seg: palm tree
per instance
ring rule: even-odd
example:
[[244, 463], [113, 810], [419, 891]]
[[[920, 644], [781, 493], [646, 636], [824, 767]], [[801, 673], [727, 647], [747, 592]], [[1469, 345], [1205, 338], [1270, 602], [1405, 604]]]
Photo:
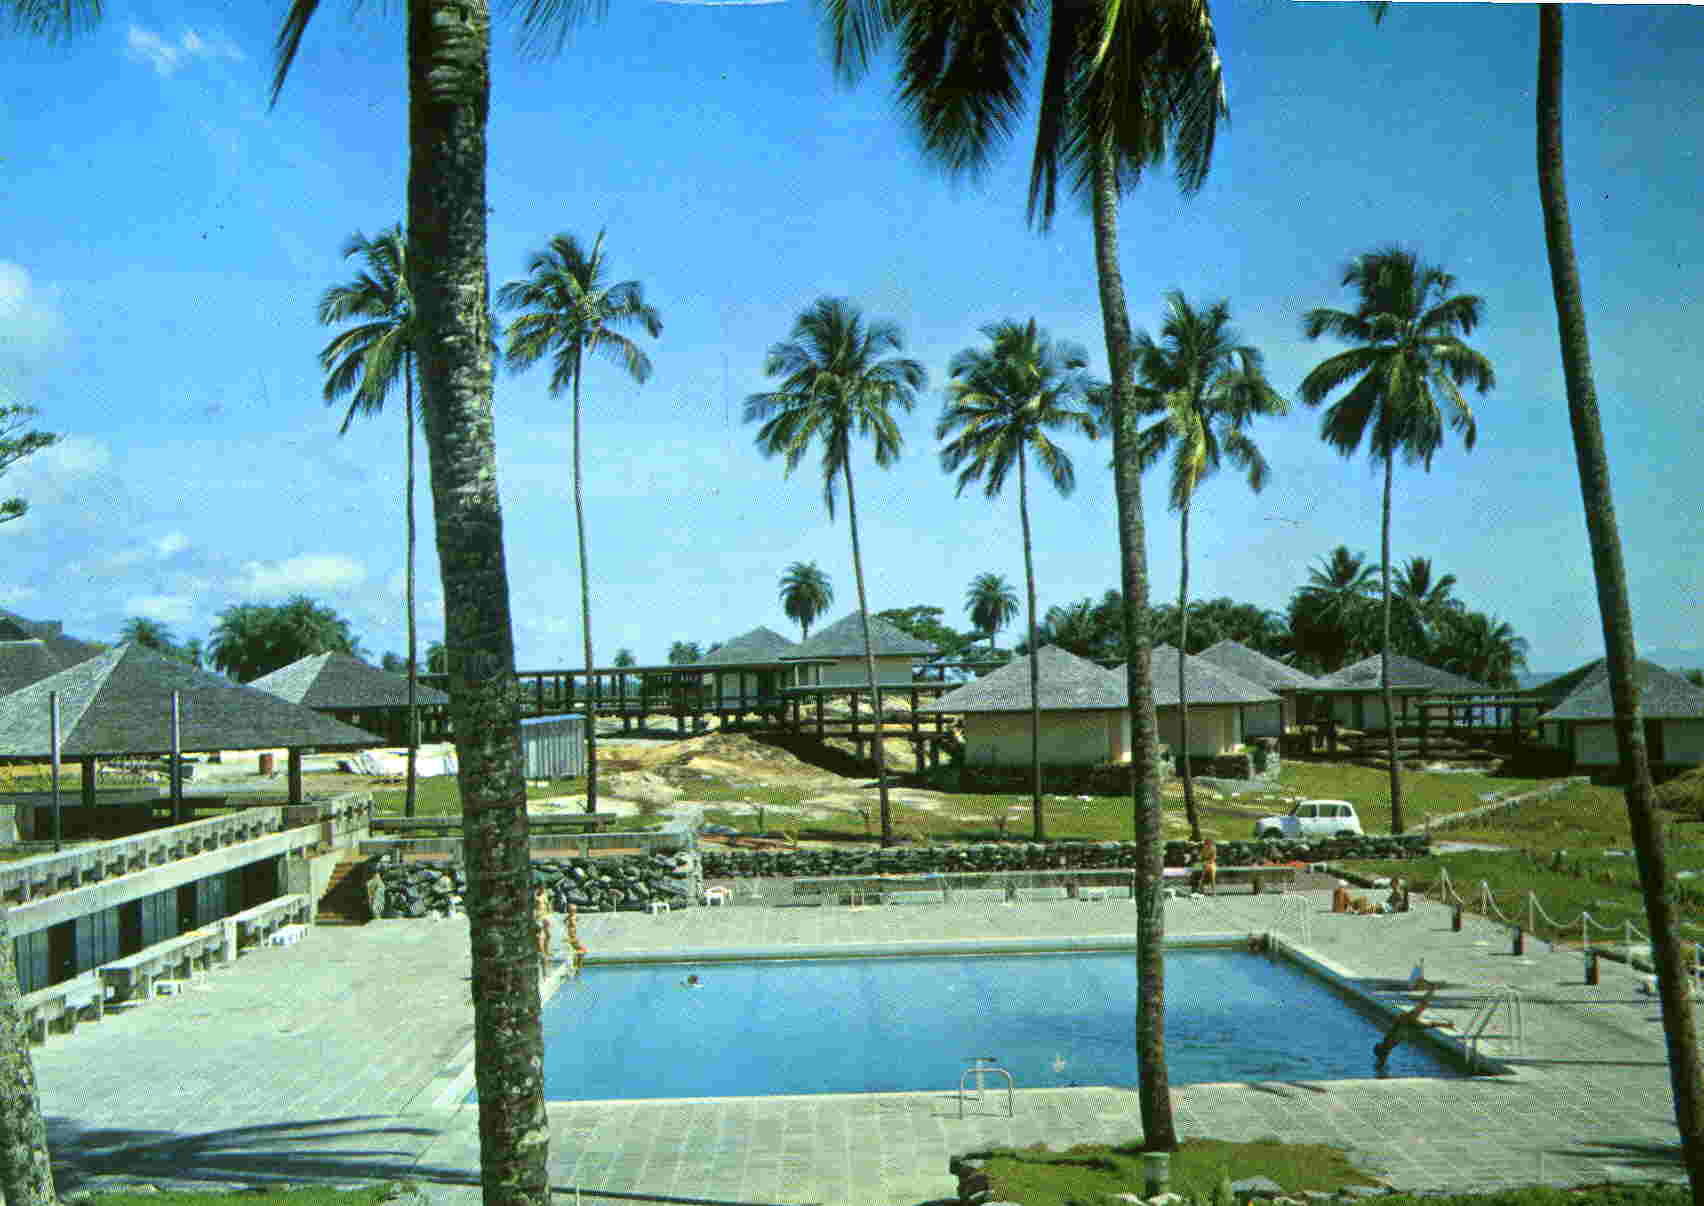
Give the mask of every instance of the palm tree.
[[169, 629], [157, 621], [143, 617], [130, 617], [120, 629], [120, 642], [133, 643], [169, 656], [177, 654], [177, 646]]
[[974, 628], [988, 633], [990, 654], [995, 652], [995, 634], [1018, 612], [1017, 594], [1003, 576], [991, 573], [977, 575], [967, 590], [965, 607]]
[[1025, 325], [1008, 319], [981, 328], [991, 347], [960, 350], [949, 363], [948, 405], [937, 425], [936, 439], [949, 440], [939, 453], [944, 472], [959, 472], [957, 494], [973, 482], [982, 481], [986, 498], [997, 498], [1014, 463], [1018, 472], [1018, 498], [1026, 580], [1031, 705], [1032, 807], [1035, 841], [1045, 840], [1041, 777], [1038, 633], [1032, 543], [1027, 496], [1027, 458], [1031, 452], [1055, 489], [1068, 496], [1074, 488], [1074, 471], [1069, 455], [1049, 438], [1047, 432], [1075, 428], [1092, 439], [1097, 431], [1084, 403], [1088, 389], [1087, 353], [1075, 343], [1056, 344], [1031, 318]]
[[425, 660], [427, 674], [448, 675], [448, 655], [444, 645], [441, 641], [434, 641], [428, 644]]
[[[487, 248], [486, 127], [490, 101], [490, 0], [407, 0], [409, 105], [408, 274], [418, 325], [417, 355], [443, 591], [452, 721], [456, 735], [467, 876], [483, 1182], [488, 1200], [510, 1206], [548, 1206], [548, 1124], [542, 1089], [542, 1044], [518, 694], [495, 451]], [[275, 105], [319, 0], [292, 0], [277, 38], [272, 100]], [[522, 8], [523, 28], [530, 34], [565, 30], [605, 6], [586, 0], [537, 0]]]
[[1457, 582], [1455, 575], [1448, 573], [1434, 579], [1430, 558], [1416, 556], [1409, 559], [1395, 576], [1393, 582], [1393, 606], [1400, 616], [1401, 629], [1398, 635], [1398, 647], [1410, 656], [1423, 659], [1429, 656], [1451, 614], [1460, 612], [1463, 604], [1453, 597], [1452, 591]]
[[667, 656], [667, 661], [671, 664], [689, 664], [696, 663], [702, 660], [703, 654], [698, 642], [677, 641], [672, 644]]
[[1134, 767], [1132, 797], [1138, 852], [1139, 903], [1137, 1033], [1141, 1113], [1145, 1142], [1158, 1151], [1177, 1147], [1164, 1058], [1164, 982], [1161, 898], [1163, 843], [1147, 618], [1148, 592], [1141, 482], [1134, 456], [1136, 425], [1131, 329], [1120, 267], [1117, 216], [1119, 198], [1138, 183], [1144, 170], [1170, 157], [1183, 193], [1196, 192], [1207, 176], [1219, 120], [1227, 113], [1212, 18], [1203, 0], [1017, 0], [996, 4], [968, 4], [953, 0], [835, 0], [826, 7], [836, 68], [847, 82], [861, 78], [888, 33], [899, 34], [900, 104], [920, 134], [925, 155], [955, 174], [979, 174], [992, 163], [995, 149], [1011, 135], [1026, 98], [1034, 47], [1045, 40], [1028, 202], [1030, 221], [1045, 231], [1055, 214], [1060, 173], [1091, 208], [1098, 285], [1112, 389], [1111, 418], [1125, 644], [1142, 652], [1127, 659]]
[[780, 583], [780, 598], [785, 614], [801, 626], [801, 642], [807, 639], [809, 627], [832, 605], [833, 592], [829, 577], [813, 563], [795, 562], [789, 565]]
[[1493, 616], [1459, 608], [1441, 613], [1438, 623], [1436, 643], [1433, 647], [1438, 665], [1442, 668], [1500, 689], [1512, 689], [1519, 685], [1514, 671], [1526, 668], [1527, 641], [1516, 634], [1510, 625]]
[[1181, 562], [1178, 609], [1179, 763], [1183, 779], [1185, 809], [1193, 840], [1202, 838], [1194, 794], [1189, 752], [1189, 718], [1185, 667], [1188, 639], [1189, 520], [1196, 486], [1216, 473], [1225, 457], [1244, 473], [1251, 491], [1261, 492], [1268, 476], [1268, 464], [1246, 429], [1255, 417], [1288, 414], [1288, 404], [1265, 377], [1261, 352], [1239, 342], [1241, 336], [1231, 325], [1228, 302], [1222, 300], [1201, 311], [1193, 309], [1179, 290], [1168, 294], [1166, 315], [1158, 342], [1141, 331], [1135, 339], [1137, 373], [1164, 416], [1141, 432], [1136, 446], [1140, 465], [1145, 471], [1172, 449], [1171, 509], [1179, 513]]
[[1456, 279], [1438, 267], [1422, 263], [1412, 252], [1392, 246], [1356, 257], [1343, 271], [1342, 284], [1355, 290], [1360, 301], [1354, 313], [1321, 307], [1308, 312], [1302, 325], [1309, 340], [1327, 333], [1356, 346], [1322, 361], [1304, 379], [1298, 392], [1310, 407], [1351, 381], [1355, 383], [1324, 413], [1320, 436], [1343, 456], [1354, 454], [1370, 431], [1369, 452], [1384, 468], [1381, 551], [1383, 598], [1381, 677], [1389, 764], [1393, 833], [1403, 831], [1400, 770], [1396, 752], [1396, 720], [1389, 676], [1391, 633], [1390, 542], [1391, 483], [1396, 454], [1427, 468], [1443, 440], [1444, 415], [1471, 451], [1476, 439], [1476, 420], [1458, 386], [1470, 383], [1483, 395], [1495, 384], [1491, 361], [1462, 341], [1480, 323], [1485, 303], [1476, 295], [1452, 294]]
[[644, 301], [642, 284], [633, 280], [611, 283], [606, 279], [603, 249], [604, 232], [600, 232], [588, 254], [571, 234], [556, 234], [545, 251], [533, 253], [528, 262], [528, 278], [505, 284], [498, 292], [499, 306], [525, 311], [510, 324], [507, 360], [512, 369], [526, 369], [548, 353], [554, 354], [550, 390], [552, 397], [571, 387], [573, 392], [573, 468], [586, 674], [587, 792], [586, 813], [595, 813], [597, 800], [596, 721], [594, 666], [583, 498], [581, 443], [581, 386], [584, 356], [595, 353], [613, 362], [636, 382], [643, 384], [652, 372], [649, 357], [624, 331], [640, 329], [655, 339], [663, 329], [659, 313]]
[[349, 621], [328, 606], [318, 604], [306, 596], [296, 595], [281, 605], [235, 604], [220, 611], [208, 650], [214, 668], [243, 684], [315, 653], [338, 653], [359, 657], [360, 644], [351, 631]]
[[877, 772], [882, 846], [891, 846], [893, 839], [883, 740], [885, 717], [872, 648], [851, 461], [852, 433], [873, 438], [875, 463], [884, 469], [898, 457], [903, 442], [891, 408], [911, 411], [927, 377], [919, 362], [896, 355], [883, 359], [884, 354], [901, 352], [904, 339], [897, 325], [886, 320], [866, 321], [857, 306], [845, 299], [823, 297], [797, 317], [789, 340], [772, 345], [764, 362], [765, 375], [780, 380], [777, 389], [747, 397], [744, 420], [762, 422], [755, 443], [765, 456], [785, 455], [785, 474], [790, 477], [814, 441], [821, 440], [824, 501], [832, 520], [839, 484], [844, 483], [858, 603], [875, 724], [873, 750]]
[[1369, 643], [1371, 598], [1377, 587], [1378, 567], [1366, 565], [1364, 555], [1351, 553], [1346, 546], [1339, 545], [1308, 573], [1308, 582], [1296, 592], [1290, 603], [1289, 620], [1292, 636], [1302, 653], [1316, 661], [1323, 670], [1333, 671], [1352, 660]]
[[1653, 788], [1635, 678], [1635, 643], [1625, 572], [1590, 358], [1590, 347], [1568, 209], [1561, 126], [1563, 15], [1558, 4], [1539, 5], [1539, 52], [1536, 108], [1537, 171], [1571, 426], [1606, 649], [1620, 762], [1629, 772], [1626, 801], [1652, 942], [1678, 1127], [1695, 1206], [1704, 1206], [1704, 1071], [1697, 1042], [1689, 980], [1683, 966], [1677, 926], [1675, 887], [1653, 805]]
[[415, 581], [415, 415], [413, 381], [415, 318], [408, 286], [406, 240], [399, 223], [369, 239], [358, 231], [344, 244], [344, 259], [360, 257], [365, 266], [351, 282], [329, 287], [318, 302], [318, 321], [325, 326], [356, 320], [356, 324], [338, 333], [320, 353], [320, 365], [327, 375], [322, 395], [328, 405], [347, 395], [351, 400], [338, 433], [345, 436], [357, 415], [378, 416], [400, 377], [404, 386], [405, 470], [405, 605], [407, 632], [406, 656], [408, 724], [405, 817], [415, 816], [419, 735], [417, 700], [417, 643]]

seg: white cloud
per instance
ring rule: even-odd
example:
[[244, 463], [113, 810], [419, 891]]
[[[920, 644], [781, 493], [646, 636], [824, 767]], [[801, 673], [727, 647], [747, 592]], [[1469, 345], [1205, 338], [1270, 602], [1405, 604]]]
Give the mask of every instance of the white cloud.
[[228, 39], [220, 35], [202, 36], [194, 30], [186, 30], [175, 44], [155, 32], [132, 24], [127, 32], [126, 53], [132, 60], [150, 65], [161, 78], [170, 78], [189, 61], [224, 59], [241, 61], [244, 57], [239, 48]]
[[50, 292], [33, 283], [27, 270], [16, 262], [0, 260], [0, 379], [35, 366], [62, 346], [66, 327]]
[[151, 542], [152, 550], [158, 558], [165, 559], [185, 550], [189, 547], [188, 538], [180, 531], [174, 530], [164, 534]]
[[193, 602], [189, 597], [177, 595], [153, 595], [129, 598], [125, 603], [126, 616], [137, 616], [153, 620], [166, 625], [184, 625], [192, 620], [194, 613]]
[[354, 559], [342, 554], [308, 554], [277, 562], [247, 562], [242, 565], [238, 586], [243, 593], [266, 596], [318, 591], [334, 591], [358, 586], [366, 579], [366, 570]]
[[20, 461], [8, 470], [0, 489], [7, 496], [21, 496], [34, 507], [61, 502], [73, 494], [73, 487], [98, 475], [110, 467], [113, 456], [105, 443], [85, 437], [71, 436]]

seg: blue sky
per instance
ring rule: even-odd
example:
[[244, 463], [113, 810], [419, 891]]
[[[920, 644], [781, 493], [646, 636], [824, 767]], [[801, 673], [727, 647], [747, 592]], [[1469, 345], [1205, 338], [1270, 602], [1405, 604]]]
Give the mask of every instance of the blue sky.
[[[316, 298], [353, 273], [339, 252], [352, 231], [373, 233], [403, 217], [407, 164], [402, 5], [324, 6], [276, 109], [266, 107], [278, 6], [113, 0], [97, 30], [63, 46], [0, 39], [0, 390], [66, 439], [0, 481], [32, 502], [31, 515], [1, 530], [0, 605], [105, 641], [133, 614], [204, 639], [224, 606], [305, 592], [346, 614], [371, 654], [403, 649], [400, 402], [339, 438], [340, 411], [322, 405]], [[597, 659], [626, 646], [650, 663], [675, 640], [723, 640], [761, 623], [795, 635], [777, 601], [777, 579], [792, 560], [816, 560], [833, 578], [836, 617], [856, 605], [845, 513], [828, 520], [814, 462], [790, 478], [755, 450], [741, 402], [764, 385], [763, 354], [819, 296], [839, 295], [899, 324], [930, 375], [895, 468], [855, 460], [871, 608], [936, 604], [961, 628], [966, 585], [982, 571], [1023, 582], [1015, 497], [955, 496], [932, 439], [950, 357], [992, 320], [1031, 317], [1105, 366], [1088, 221], [1073, 202], [1045, 237], [1024, 224], [1029, 126], [981, 182], [951, 182], [924, 164], [895, 111], [887, 63], [852, 91], [834, 83], [812, 4], [701, 5], [622, 0], [550, 58], [520, 52], [512, 18], [496, 22], [490, 131], [490, 264], [494, 286], [522, 275], [526, 256], [558, 231], [606, 238], [614, 276], [639, 279], [665, 322], [644, 387], [594, 364], [585, 382], [586, 489]], [[1470, 606], [1496, 613], [1530, 641], [1533, 669], [1564, 669], [1602, 652], [1534, 183], [1535, 10], [1525, 5], [1396, 5], [1376, 28], [1361, 5], [1266, 3], [1217, 7], [1232, 119], [1201, 194], [1187, 200], [1158, 172], [1122, 205], [1123, 271], [1134, 322], [1155, 331], [1169, 288], [1200, 304], [1223, 297], [1285, 395], [1337, 345], [1301, 337], [1304, 310], [1349, 302], [1337, 283], [1350, 256], [1395, 241], [1442, 265], [1488, 304], [1474, 342], [1498, 368], [1471, 454], [1452, 437], [1428, 472], [1397, 466], [1392, 556], [1429, 556]], [[1704, 329], [1697, 151], [1704, 142], [1704, 11], [1619, 5], [1567, 8], [1566, 129], [1570, 194], [1639, 645], [1673, 665], [1704, 665], [1699, 330]], [[1275, 473], [1260, 497], [1227, 474], [1202, 487], [1192, 525], [1192, 594], [1281, 606], [1332, 545], [1378, 552], [1380, 479], [1365, 455], [1345, 462], [1317, 439], [1319, 415], [1299, 406], [1256, 431]], [[499, 469], [520, 667], [580, 663], [567, 398], [550, 398], [544, 366], [496, 378]], [[1076, 441], [1077, 492], [1031, 496], [1041, 609], [1098, 594], [1119, 579], [1108, 448]], [[1157, 473], [1145, 491], [1155, 597], [1176, 597], [1177, 529]], [[422, 446], [422, 639], [442, 632]]]

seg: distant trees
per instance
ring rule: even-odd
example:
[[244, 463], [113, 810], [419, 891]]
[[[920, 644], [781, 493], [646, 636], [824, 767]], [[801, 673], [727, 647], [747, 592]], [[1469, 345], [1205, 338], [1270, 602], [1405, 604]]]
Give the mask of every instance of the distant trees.
[[801, 641], [808, 639], [809, 627], [832, 605], [834, 594], [829, 577], [813, 562], [794, 562], [788, 566], [780, 582], [780, 598], [785, 614], [801, 626]]
[[297, 595], [281, 605], [235, 604], [221, 611], [208, 648], [214, 668], [243, 684], [289, 664], [307, 655], [329, 652], [360, 656], [359, 642], [353, 637], [348, 620], [304, 595]]
[[[59, 435], [30, 429], [29, 424], [37, 415], [36, 408], [24, 405], [0, 405], [0, 477], [17, 462], [59, 442]], [[27, 513], [29, 503], [19, 496], [0, 501], [0, 523], [12, 521]]]
[[668, 664], [679, 665], [697, 663], [703, 659], [703, 652], [699, 642], [676, 641], [671, 645], [667, 657]]
[[119, 636], [121, 642], [137, 644], [171, 658], [181, 661], [201, 669], [204, 654], [203, 645], [199, 639], [192, 638], [180, 645], [176, 641], [170, 629], [157, 621], [144, 617], [130, 617], [122, 627]]

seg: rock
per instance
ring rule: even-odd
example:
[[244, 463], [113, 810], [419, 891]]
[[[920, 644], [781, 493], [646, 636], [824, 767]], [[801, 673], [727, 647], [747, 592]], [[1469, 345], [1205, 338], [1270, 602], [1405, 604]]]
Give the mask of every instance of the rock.
[[1383, 1187], [1355, 1185], [1357, 1186], [1346, 1186], [1339, 1190], [1338, 1197], [1361, 1198], [1368, 1198], [1376, 1196], [1383, 1196], [1389, 1191]]
[[1232, 1182], [1231, 1189], [1238, 1200], [1253, 1198], [1271, 1199], [1283, 1195], [1284, 1191], [1281, 1186], [1269, 1178], [1262, 1176], [1257, 1176]]
[[981, 1171], [986, 1167], [987, 1161], [980, 1157], [966, 1157], [954, 1156], [949, 1159], [948, 1171], [951, 1175], [959, 1176], [972, 1172]]
[[602, 787], [612, 797], [647, 805], [664, 806], [672, 804], [682, 796], [682, 791], [657, 774], [647, 771], [635, 771], [606, 776]]
[[1185, 1206], [1189, 1200], [1185, 1196], [1170, 1191], [1166, 1191], [1146, 1200], [1150, 1206]]

